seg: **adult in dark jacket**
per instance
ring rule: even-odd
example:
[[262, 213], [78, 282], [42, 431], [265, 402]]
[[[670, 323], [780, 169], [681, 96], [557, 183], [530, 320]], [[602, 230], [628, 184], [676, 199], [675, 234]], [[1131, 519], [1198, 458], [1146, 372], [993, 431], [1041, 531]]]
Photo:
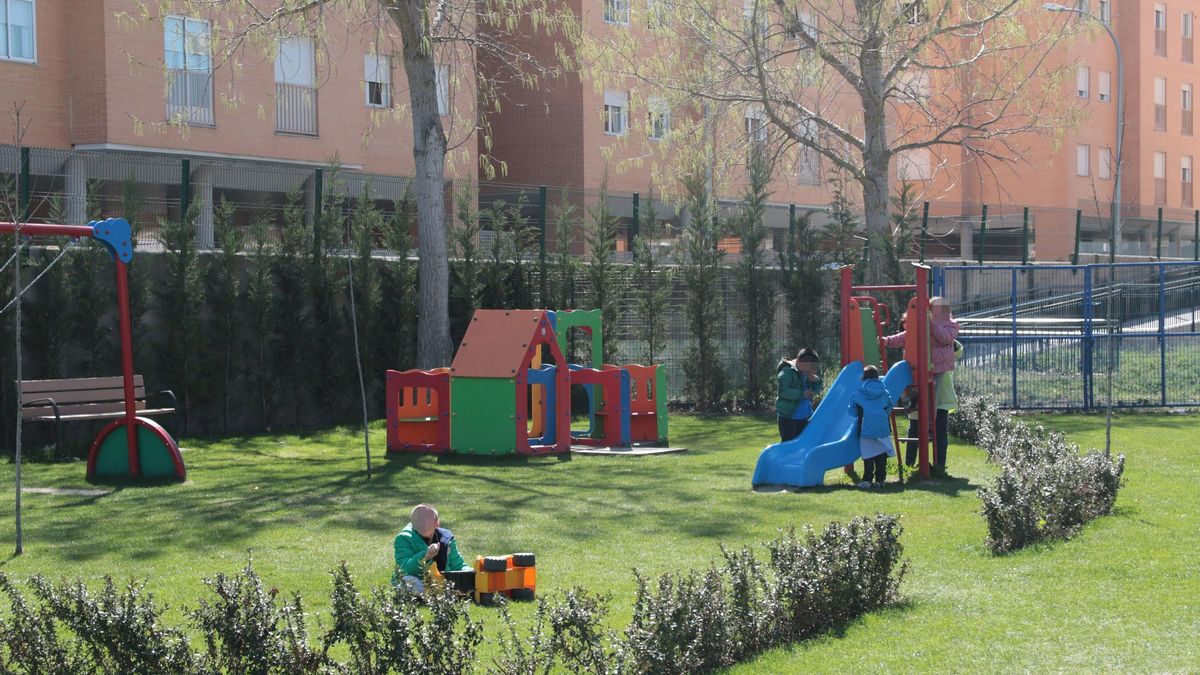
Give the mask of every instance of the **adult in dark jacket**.
[[450, 530], [441, 527], [438, 512], [431, 504], [419, 504], [412, 510], [409, 524], [394, 539], [394, 551], [395, 569], [392, 580], [393, 584], [403, 584], [417, 595], [423, 593], [425, 578], [433, 565], [439, 572], [469, 569], [458, 550], [454, 537]]
[[799, 351], [795, 360], [781, 359], [777, 369], [777, 382], [778, 392], [776, 404], [777, 419], [781, 442], [791, 440], [800, 435], [814, 411], [814, 399], [821, 393], [822, 381], [816, 372], [818, 364], [818, 355], [807, 347]]

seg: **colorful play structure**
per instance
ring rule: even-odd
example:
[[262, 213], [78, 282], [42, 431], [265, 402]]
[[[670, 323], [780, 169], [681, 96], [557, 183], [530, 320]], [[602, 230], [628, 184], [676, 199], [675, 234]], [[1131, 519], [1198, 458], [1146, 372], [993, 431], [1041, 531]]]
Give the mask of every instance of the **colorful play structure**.
[[[476, 310], [450, 367], [433, 370], [386, 371], [388, 452], [456, 453], [486, 455], [543, 455], [569, 452], [571, 445], [626, 447], [634, 443], [666, 444], [668, 423], [665, 371], [656, 365], [603, 365], [603, 339], [600, 310]], [[591, 366], [566, 363], [565, 355], [569, 330], [578, 328], [591, 337]], [[588, 396], [589, 429], [571, 432], [571, 385], [581, 385]]]
[[0, 223], [0, 235], [18, 232], [19, 236], [36, 238], [65, 237], [73, 240], [92, 238], [105, 246], [115, 263], [119, 334], [121, 347], [123, 415], [102, 428], [91, 445], [87, 465], [87, 479], [186, 479], [186, 472], [177, 443], [163, 427], [151, 419], [137, 415], [140, 403], [136, 393], [139, 388], [134, 376], [131, 320], [128, 292], [127, 267], [133, 256], [132, 232], [129, 223], [123, 219], [108, 219], [80, 225]]
[[[822, 485], [826, 471], [843, 466], [849, 471], [861, 455], [856, 433], [857, 420], [849, 411], [850, 397], [860, 385], [864, 364], [876, 365], [884, 375], [884, 384], [895, 400], [909, 385], [918, 385], [918, 424], [919, 475], [929, 476], [929, 451], [934, 410], [933, 379], [931, 371], [929, 268], [915, 264], [916, 281], [914, 285], [855, 286], [852, 282], [852, 267], [841, 267], [841, 371], [826, 393], [803, 432], [796, 439], [768, 446], [760, 454], [752, 481], [754, 486], [774, 485], [809, 487]], [[879, 292], [910, 292], [914, 295], [907, 304], [905, 331], [904, 360], [889, 366], [882, 340], [885, 325], [890, 321], [890, 309], [869, 294]], [[898, 408], [892, 415], [893, 440], [898, 451], [906, 439], [899, 436], [895, 415], [904, 415]]]

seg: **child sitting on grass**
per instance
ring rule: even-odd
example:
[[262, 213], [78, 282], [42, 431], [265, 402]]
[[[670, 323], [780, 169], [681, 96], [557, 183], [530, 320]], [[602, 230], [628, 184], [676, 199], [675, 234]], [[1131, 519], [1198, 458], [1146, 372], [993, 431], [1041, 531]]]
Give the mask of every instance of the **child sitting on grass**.
[[888, 457], [896, 455], [892, 445], [890, 415], [893, 399], [880, 379], [878, 369], [871, 364], [864, 368], [861, 387], [853, 394], [849, 408], [850, 413], [858, 418], [857, 429], [864, 466], [863, 480], [856, 486], [863, 489], [883, 487], [886, 479]]

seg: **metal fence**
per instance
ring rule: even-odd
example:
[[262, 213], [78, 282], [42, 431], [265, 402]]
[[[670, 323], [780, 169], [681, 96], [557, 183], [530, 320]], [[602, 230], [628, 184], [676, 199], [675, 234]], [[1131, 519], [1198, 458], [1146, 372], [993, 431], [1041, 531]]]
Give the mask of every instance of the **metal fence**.
[[1200, 406], [1200, 333], [1197, 329], [1197, 310], [1200, 306], [1200, 262], [1162, 262], [1107, 265], [968, 266], [935, 268], [934, 292], [949, 299], [960, 326], [964, 353], [955, 374], [956, 384], [964, 389], [996, 395], [1006, 407], [1040, 409], [1092, 409], [1105, 406], [1107, 378], [1111, 364], [1114, 407]]

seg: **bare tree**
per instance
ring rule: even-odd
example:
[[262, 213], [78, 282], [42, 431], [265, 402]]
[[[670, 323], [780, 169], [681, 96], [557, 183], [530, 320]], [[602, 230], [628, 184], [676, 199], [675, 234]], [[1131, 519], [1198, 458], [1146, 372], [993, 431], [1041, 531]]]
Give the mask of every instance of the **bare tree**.
[[[212, 20], [211, 42], [216, 68], [226, 64], [231, 83], [249, 50], [257, 49], [272, 55], [277, 38], [300, 34], [328, 41], [335, 30], [349, 36], [372, 35], [376, 54], [400, 53], [406, 74], [409, 104], [393, 106], [392, 116], [411, 119], [415, 174], [413, 183], [418, 225], [418, 369], [450, 365], [451, 349], [449, 318], [449, 262], [447, 252], [446, 182], [447, 155], [457, 147], [474, 149], [478, 133], [489, 134], [483, 108], [497, 105], [502, 85], [515, 81], [527, 84], [559, 76], [563, 63], [539, 63], [515, 36], [557, 31], [573, 36], [574, 16], [555, 8], [546, 0], [273, 0], [139, 0], [139, 12], [122, 15], [132, 23], [180, 11]], [[441, 85], [462, 95], [450, 105], [449, 117], [439, 108], [438, 64], [448, 64], [452, 81]], [[478, 64], [484, 59], [499, 65], [483, 73]], [[231, 88], [227, 100], [237, 101], [236, 91]]]
[[[1039, 133], [1053, 134], [1071, 120], [1063, 96], [1058, 95], [1063, 65], [1047, 57], [1067, 32], [1080, 29], [1076, 22], [1056, 23], [1035, 3], [1019, 0], [984, 0], [968, 3], [934, 0], [747, 0], [742, 3], [705, 0], [649, 0], [652, 15], [625, 31], [609, 30], [582, 40], [593, 78], [624, 82], [670, 102], [679, 123], [670, 140], [686, 145], [723, 144], [726, 149], [766, 141], [772, 157], [799, 176], [812, 175], [820, 165], [838, 170], [861, 187], [866, 229], [873, 243], [887, 227], [892, 162], [908, 163], [914, 152], [929, 152], [932, 167], [961, 161], [1018, 161], [1022, 155], [1021, 144]], [[728, 163], [741, 164], [745, 152], [715, 152]], [[882, 270], [872, 269], [867, 278], [877, 282]]]

